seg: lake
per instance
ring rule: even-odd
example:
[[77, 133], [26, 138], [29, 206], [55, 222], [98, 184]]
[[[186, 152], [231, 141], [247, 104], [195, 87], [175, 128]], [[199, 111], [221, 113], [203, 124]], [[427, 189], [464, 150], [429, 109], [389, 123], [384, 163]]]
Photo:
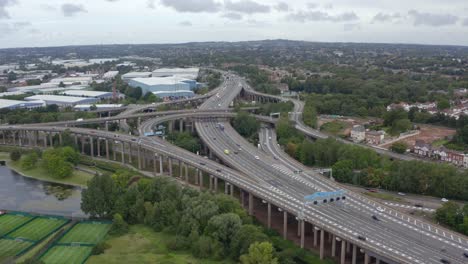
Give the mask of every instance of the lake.
[[35, 179], [25, 177], [17, 173], [6, 166], [0, 166], [0, 209], [37, 213], [41, 214], [58, 215], [70, 217], [87, 217], [80, 209], [81, 195], [81, 188], [67, 185], [50, 183]]

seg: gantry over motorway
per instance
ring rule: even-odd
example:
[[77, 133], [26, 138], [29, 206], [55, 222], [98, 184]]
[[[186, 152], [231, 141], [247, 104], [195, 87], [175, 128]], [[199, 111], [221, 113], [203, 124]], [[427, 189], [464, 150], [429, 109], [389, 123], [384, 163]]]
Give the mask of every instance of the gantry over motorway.
[[[401, 213], [351, 191], [347, 191], [347, 199], [338, 203], [306, 206], [302, 214], [303, 197], [315, 192], [335, 191], [344, 187], [316, 173], [308, 171], [304, 166], [288, 157], [277, 145], [274, 130], [262, 129], [261, 143], [263, 150], [254, 147], [238, 134], [225, 119], [225, 115], [222, 119], [194, 119], [196, 130], [213, 157], [222, 161], [227, 167], [213, 160], [199, 156], [174, 146], [159, 138], [124, 135], [107, 131], [45, 124], [0, 127], [3, 135], [3, 144], [15, 144], [31, 146], [50, 146], [57, 134], [60, 142], [63, 131], [69, 130], [84, 153], [86, 145], [91, 156], [102, 156], [108, 158], [125, 162], [136, 163], [138, 168], [145, 169], [151, 168], [156, 175], [166, 172], [170, 175], [174, 175], [174, 166], [180, 170], [178, 175], [187, 182], [191, 176], [202, 189], [208, 179], [210, 191], [218, 187], [218, 181], [224, 182], [225, 191], [233, 195], [238, 195], [243, 205], [247, 204], [249, 214], [261, 217], [265, 216], [268, 227], [278, 227], [274, 225], [282, 220], [283, 235], [287, 238], [291, 238], [291, 227], [297, 228], [300, 245], [306, 248], [317, 246], [323, 259], [327, 250], [334, 258], [338, 251], [342, 264], [348, 259], [353, 263], [370, 263], [377, 260], [382, 263], [440, 263], [442, 258], [453, 263], [466, 263], [463, 253], [468, 251], [468, 239], [461, 235]], [[185, 111], [172, 118], [173, 114], [161, 115], [141, 123], [140, 131], [146, 130], [154, 124], [164, 121], [199, 115], [203, 113], [217, 113], [224, 111], [241, 92], [252, 92], [247, 83], [241, 78], [235, 75], [225, 73], [225, 81], [217, 91], [200, 106], [199, 110], [192, 113]], [[137, 113], [132, 111], [121, 115], [120, 119]], [[189, 167], [196, 169], [195, 175], [189, 175]], [[225, 149], [238, 152], [226, 156]], [[218, 123], [223, 124], [224, 130], [220, 129]]]

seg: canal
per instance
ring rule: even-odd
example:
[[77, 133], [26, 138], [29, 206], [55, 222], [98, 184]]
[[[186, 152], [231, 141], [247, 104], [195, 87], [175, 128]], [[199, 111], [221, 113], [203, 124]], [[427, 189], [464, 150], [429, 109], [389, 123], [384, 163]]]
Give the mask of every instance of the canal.
[[86, 217], [80, 208], [81, 196], [81, 188], [77, 187], [60, 184], [50, 183], [35, 179], [25, 177], [17, 173], [6, 166], [0, 166], [0, 209], [19, 211], [43, 214], [58, 215], [70, 217]]

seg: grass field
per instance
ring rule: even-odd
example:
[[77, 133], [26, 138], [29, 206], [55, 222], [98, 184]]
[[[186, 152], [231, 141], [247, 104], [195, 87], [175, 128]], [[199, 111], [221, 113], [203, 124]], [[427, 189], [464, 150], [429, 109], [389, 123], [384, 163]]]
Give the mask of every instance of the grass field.
[[81, 264], [88, 257], [92, 250], [92, 247], [75, 247], [71, 246], [55, 245], [40, 258], [40, 260], [47, 264]]
[[79, 223], [74, 226], [68, 233], [57, 242], [60, 243], [70, 243], [77, 242], [87, 244], [96, 244], [100, 242], [100, 241], [106, 234], [110, 228], [110, 224], [103, 224], [88, 222]]
[[23, 224], [31, 220], [32, 218], [31, 216], [27, 216], [10, 214], [5, 214], [7, 215], [0, 216], [0, 237], [13, 230]]
[[19, 241], [8, 239], [0, 239], [0, 262], [4, 259], [8, 257], [12, 257], [16, 255], [33, 244], [32, 242], [24, 241]]
[[160, 263], [183, 264], [191, 263], [192, 264], [232, 264], [236, 263], [228, 259], [218, 261], [194, 258], [189, 252], [171, 251], [166, 246], [166, 242], [170, 240], [173, 236], [168, 234], [159, 232], [154, 232], [150, 227], [146, 227], [142, 225], [135, 225], [130, 227], [130, 232], [122, 236], [111, 237], [104, 242], [110, 246], [103, 254], [91, 256], [85, 264], [109, 264], [132, 263], [145, 264]]
[[37, 241], [42, 239], [48, 235], [56, 229], [66, 223], [67, 221], [66, 219], [56, 218], [45, 218], [37, 218], [11, 233], [7, 236], [14, 238], [24, 238], [32, 240]]

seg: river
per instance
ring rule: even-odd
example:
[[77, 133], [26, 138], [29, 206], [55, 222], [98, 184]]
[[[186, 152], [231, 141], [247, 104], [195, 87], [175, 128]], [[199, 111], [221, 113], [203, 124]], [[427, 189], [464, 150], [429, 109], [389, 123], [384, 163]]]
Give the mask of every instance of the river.
[[6, 166], [0, 166], [0, 209], [28, 212], [41, 214], [58, 215], [70, 217], [86, 217], [80, 208], [81, 196], [81, 188], [66, 185], [50, 183], [35, 179], [25, 177], [17, 173]]

